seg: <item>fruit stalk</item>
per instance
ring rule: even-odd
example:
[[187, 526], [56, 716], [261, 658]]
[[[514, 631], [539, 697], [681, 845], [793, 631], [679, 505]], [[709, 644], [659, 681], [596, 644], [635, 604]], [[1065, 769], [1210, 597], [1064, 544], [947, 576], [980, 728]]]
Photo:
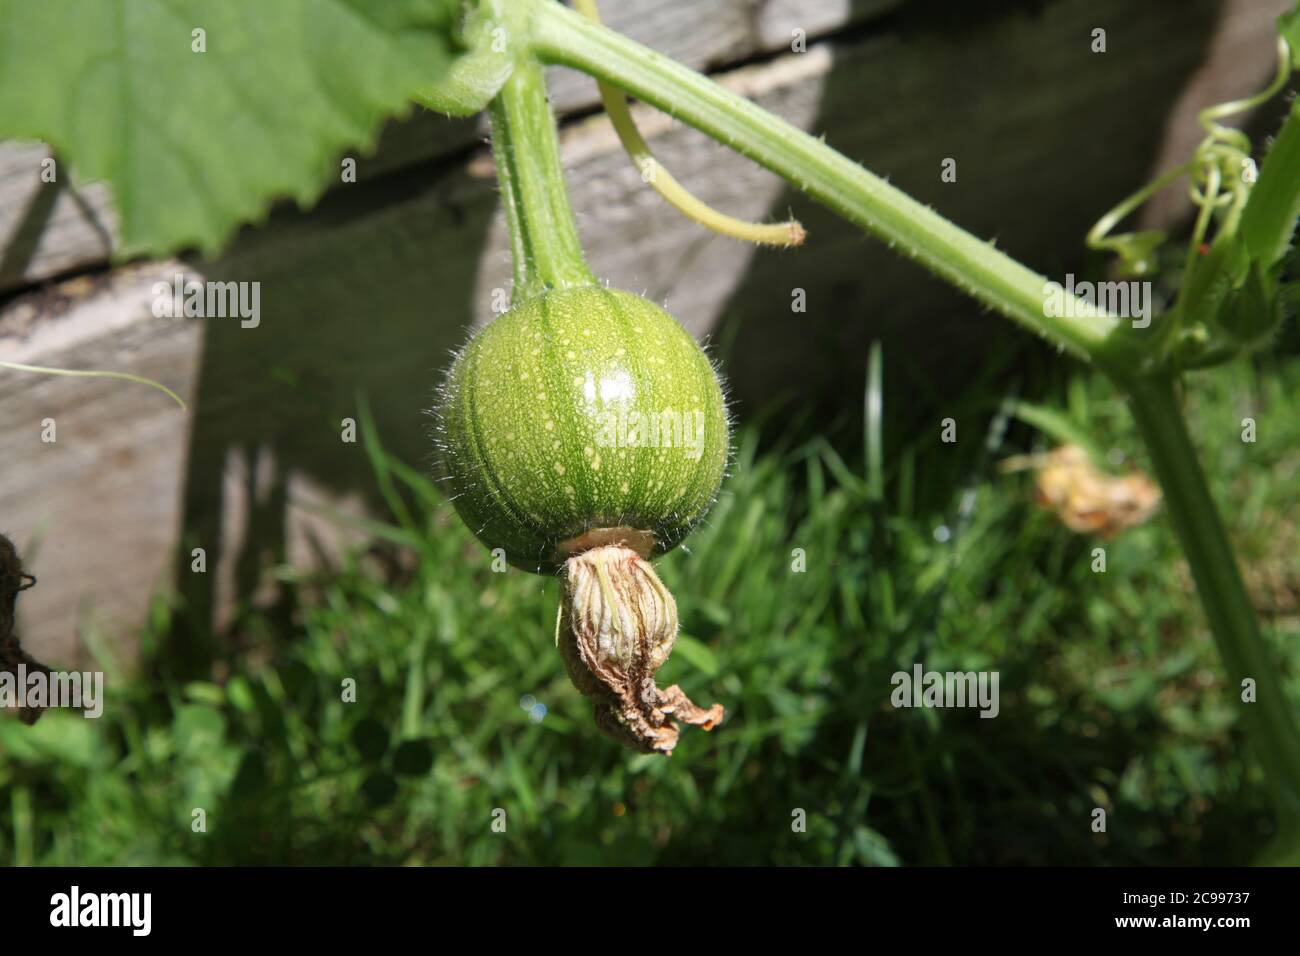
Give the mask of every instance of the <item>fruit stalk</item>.
[[[599, 728], [643, 753], [671, 754], [680, 734], [675, 720], [710, 729], [723, 719], [722, 707], [697, 708], [676, 685], [661, 692], [653, 678], [675, 644], [678, 626], [676, 603], [648, 561], [676, 545], [712, 506], [725, 466], [728, 432], [725, 402], [714, 369], [696, 342], [663, 310], [636, 296], [600, 287], [585, 262], [564, 184], [556, 130], [539, 63], [525, 56], [491, 105], [493, 143], [514, 260], [513, 306], [479, 333], [453, 362], [437, 413], [443, 465], [457, 510], [480, 539], [521, 568], [543, 574], [560, 568], [565, 582], [555, 638], [575, 687], [592, 700]], [[641, 425], [670, 425], [658, 441], [646, 442]]]
[[513, 301], [519, 302], [551, 289], [595, 285], [597, 281], [585, 262], [565, 184], [554, 117], [548, 100], [541, 65], [530, 56], [523, 56], [490, 107], [493, 152], [509, 231], [514, 272]]

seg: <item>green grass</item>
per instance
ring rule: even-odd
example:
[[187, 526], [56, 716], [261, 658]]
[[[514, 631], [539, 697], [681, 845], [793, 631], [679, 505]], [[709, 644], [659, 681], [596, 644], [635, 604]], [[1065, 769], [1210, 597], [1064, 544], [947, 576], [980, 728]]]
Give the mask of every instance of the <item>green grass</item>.
[[[178, 599], [160, 603], [133, 677], [108, 658], [109, 702], [99, 722], [53, 712], [32, 729], [0, 719], [0, 862], [50, 864], [195, 863], [691, 864], [1003, 863], [1168, 864], [1247, 862], [1266, 842], [1271, 824], [1259, 778], [1243, 749], [1216, 657], [1169, 527], [1161, 517], [1106, 544], [1108, 572], [1091, 572], [1093, 540], [1074, 536], [1033, 505], [1029, 476], [999, 474], [996, 460], [1043, 442], [1025, 424], [996, 422], [1001, 393], [977, 389], [943, 413], [959, 419], [959, 443], [941, 445], [938, 424], [911, 427], [891, 392], [877, 473], [806, 427], [757, 422], [742, 433], [724, 496], [704, 529], [659, 566], [679, 602], [684, 635], [660, 682], [679, 682], [697, 703], [725, 703], [729, 721], [709, 735], [689, 729], [673, 758], [634, 755], [595, 732], [588, 703], [570, 686], [552, 641], [558, 579], [498, 572], [423, 476], [371, 449], [395, 514], [368, 549], [327, 574], [280, 573], [290, 594], [285, 622], [249, 610], [204, 683], [166, 679], [168, 633], [186, 614]], [[1295, 697], [1300, 700], [1300, 576], [1294, 506], [1300, 460], [1300, 362], [1270, 359], [1198, 376], [1189, 414]], [[928, 670], [999, 670], [1002, 714], [984, 721], [973, 711], [893, 710], [890, 675], [921, 660]], [[1127, 414], [1099, 381], [1079, 376], [1057, 391], [1055, 405], [1110, 448], [1142, 458]], [[1242, 444], [1240, 419], [1257, 418], [1258, 443]], [[1107, 833], [1091, 832], [1093, 807], [1108, 809]], [[792, 572], [794, 548], [805, 550], [806, 572]], [[343, 680], [355, 680], [356, 703], [343, 703]], [[206, 832], [193, 832], [193, 809], [206, 811]]]

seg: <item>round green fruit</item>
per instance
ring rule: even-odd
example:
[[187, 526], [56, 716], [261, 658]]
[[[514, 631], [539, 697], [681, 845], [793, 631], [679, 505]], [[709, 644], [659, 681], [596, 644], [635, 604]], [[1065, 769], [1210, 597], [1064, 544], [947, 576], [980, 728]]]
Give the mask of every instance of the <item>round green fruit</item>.
[[552, 572], [572, 556], [597, 545], [624, 544], [648, 559], [674, 548], [710, 510], [722, 479], [729, 451], [729, 424], [724, 397], [715, 369], [701, 348], [671, 315], [639, 296], [598, 286], [555, 290], [516, 305], [477, 333], [455, 359], [435, 411], [443, 475], [459, 515], [490, 549], [501, 549], [514, 566], [540, 573]]

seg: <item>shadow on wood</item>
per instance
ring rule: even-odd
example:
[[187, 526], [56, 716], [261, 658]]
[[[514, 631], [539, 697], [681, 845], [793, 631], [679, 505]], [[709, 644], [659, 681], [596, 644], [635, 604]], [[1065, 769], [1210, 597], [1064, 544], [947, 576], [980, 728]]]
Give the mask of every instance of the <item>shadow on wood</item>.
[[[193, 427], [142, 407], [153, 395], [80, 380], [2, 381], [0, 457], [25, 463], [4, 477], [5, 519], [30, 542], [47, 519], [56, 525], [37, 572], [68, 590], [32, 595], [40, 642], [73, 641], [81, 608], [111, 605], [123, 630], [137, 626], [151, 591], [173, 580], [187, 602], [165, 664], [182, 674], [208, 673], [213, 630], [236, 640], [240, 608], [280, 600], [266, 570], [280, 561], [304, 568], [333, 553], [338, 524], [312, 516], [311, 505], [360, 514], [384, 510], [362, 444], [342, 441], [343, 419], [358, 419], [358, 396], [370, 402], [383, 445], [414, 467], [429, 465], [426, 410], [453, 348], [491, 314], [493, 290], [508, 287], [509, 266], [495, 187], [476, 126], [423, 115], [391, 128], [379, 155], [361, 160], [358, 183], [338, 186], [309, 214], [281, 208], [266, 225], [247, 229], [221, 259], [189, 265], [206, 280], [260, 282], [260, 324], [242, 329], [237, 318], [177, 322], [149, 316], [149, 283], [170, 264], [112, 269], [85, 283], [86, 307], [67, 325], [93, 329], [80, 339], [51, 321], [41, 293], [6, 313], [14, 326], [46, 325], [44, 364], [120, 368], [168, 380], [193, 398]], [[803, 23], [800, 3], [772, 3], [751, 37], [734, 16], [723, 47], [650, 24], [695, 63], [726, 64], [721, 81], [828, 141], [951, 218], [1054, 278], [1087, 267], [1081, 238], [1098, 215], [1150, 177], [1175, 104], [1237, 0], [1196, 0], [1176, 7], [1107, 0], [1030, 0], [993, 6], [931, 0], [862, 0], [846, 10], [817, 5], [807, 54], [779, 48], [788, 23]], [[663, 301], [695, 334], [718, 338], [742, 422], [781, 399], [812, 409], [811, 425], [847, 444], [855, 440], [869, 342], [884, 342], [892, 435], [929, 428], [970, 378], [1004, 355], [1044, 358], [1029, 338], [737, 156], [660, 116], [641, 111], [647, 136], [666, 165], [706, 200], [741, 216], [798, 214], [811, 231], [806, 248], [782, 253], [744, 248], [684, 222], [641, 183], [601, 116], [568, 121], [562, 136], [576, 213], [594, 270], [615, 284]], [[593, 102], [594, 83], [556, 70], [554, 88], [575, 108]], [[57, 410], [61, 446], [36, 445], [31, 425]], [[43, 270], [86, 267], [52, 248]], [[1272, 30], [1267, 18], [1251, 17], [1250, 51]], [[19, 241], [5, 256], [13, 271], [29, 253]], [[1107, 29], [1107, 52], [1092, 52], [1092, 30]], [[75, 249], [100, 250], [102, 242], [79, 231]], [[206, 573], [192, 573], [193, 548], [204, 548]], [[955, 182], [941, 180], [943, 160], [955, 160]], [[791, 310], [795, 290], [802, 290], [806, 312]], [[681, 0], [656, 0], [668, 12]]]

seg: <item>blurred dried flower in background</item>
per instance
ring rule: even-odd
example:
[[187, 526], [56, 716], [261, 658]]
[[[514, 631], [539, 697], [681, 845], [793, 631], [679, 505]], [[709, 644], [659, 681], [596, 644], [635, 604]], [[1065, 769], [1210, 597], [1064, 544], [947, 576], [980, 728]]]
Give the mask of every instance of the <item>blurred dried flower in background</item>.
[[1009, 459], [1003, 463], [1003, 471], [1012, 471], [1032, 467], [1035, 471], [1038, 504], [1056, 513], [1063, 524], [1077, 533], [1095, 533], [1107, 540], [1125, 529], [1144, 523], [1156, 512], [1161, 498], [1160, 488], [1146, 475], [1138, 470], [1119, 477], [1108, 474], [1097, 467], [1085, 449], [1068, 443], [1046, 454]]

